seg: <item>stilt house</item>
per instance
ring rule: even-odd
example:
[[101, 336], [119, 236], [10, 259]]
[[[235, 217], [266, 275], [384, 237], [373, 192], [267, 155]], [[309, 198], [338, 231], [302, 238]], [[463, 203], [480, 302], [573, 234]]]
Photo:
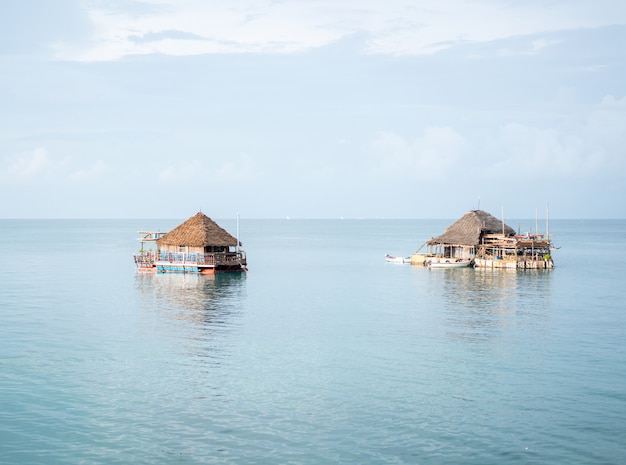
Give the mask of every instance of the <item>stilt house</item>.
[[472, 210], [445, 229], [444, 233], [429, 240], [424, 244], [427, 248], [426, 254], [415, 254], [414, 262], [433, 260], [471, 260], [476, 267], [508, 268], [552, 268], [553, 264], [550, 252], [551, 247], [548, 235], [531, 234], [517, 235], [515, 230], [497, 218], [482, 210]]
[[[221, 271], [244, 271], [246, 267], [246, 260], [245, 253], [241, 250], [239, 241], [202, 212], [199, 212], [166, 234], [145, 232], [143, 238], [154, 238], [157, 248], [156, 253], [151, 257], [135, 257], [135, 262], [144, 265], [150, 265], [160, 272], [196, 272], [206, 274], [210, 274]], [[149, 254], [143, 251], [143, 255]]]

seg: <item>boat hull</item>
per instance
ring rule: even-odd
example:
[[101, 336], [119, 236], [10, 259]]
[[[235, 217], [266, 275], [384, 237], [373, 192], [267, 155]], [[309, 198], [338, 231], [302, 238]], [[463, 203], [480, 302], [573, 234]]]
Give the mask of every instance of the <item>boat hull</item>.
[[205, 275], [209, 275], [222, 272], [243, 272], [248, 270], [243, 265], [237, 264], [239, 265], [207, 266], [202, 266], [191, 264], [157, 263], [155, 267], [157, 272], [162, 273], [196, 273]]
[[386, 262], [392, 263], [405, 264], [409, 264], [410, 262], [410, 257], [406, 258], [404, 257], [400, 257], [392, 256], [387, 254], [385, 257]]
[[468, 260], [451, 261], [447, 260], [443, 260], [441, 261], [431, 261], [427, 262], [427, 265], [432, 268], [466, 268], [472, 266], [472, 261]]
[[149, 252], [145, 252], [133, 255], [138, 272], [179, 273], [214, 274], [220, 272], [238, 272], [247, 271], [245, 254], [241, 251], [236, 253], [204, 254], [188, 253], [167, 253], [157, 254]]

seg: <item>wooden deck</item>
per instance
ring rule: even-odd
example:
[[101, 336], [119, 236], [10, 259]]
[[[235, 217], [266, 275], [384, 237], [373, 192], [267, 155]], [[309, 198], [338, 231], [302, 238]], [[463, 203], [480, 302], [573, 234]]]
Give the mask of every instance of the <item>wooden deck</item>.
[[476, 249], [475, 267], [500, 268], [527, 269], [552, 269], [554, 265], [551, 255], [551, 244], [548, 236], [531, 234], [511, 236], [505, 236], [498, 234], [484, 235], [482, 242]]
[[145, 271], [149, 270], [167, 272], [200, 272], [213, 270], [214, 271], [241, 271], [246, 269], [247, 263], [245, 253], [241, 251], [239, 252], [213, 253], [197, 254], [199, 253], [169, 253], [163, 252], [159, 254], [151, 252], [142, 252], [134, 255], [134, 261], [138, 269]]

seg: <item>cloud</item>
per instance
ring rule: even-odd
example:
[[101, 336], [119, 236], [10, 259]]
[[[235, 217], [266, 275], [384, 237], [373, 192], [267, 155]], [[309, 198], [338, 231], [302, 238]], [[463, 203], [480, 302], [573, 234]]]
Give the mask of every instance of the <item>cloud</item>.
[[198, 160], [182, 160], [175, 164], [164, 167], [157, 173], [157, 179], [161, 184], [182, 183], [190, 182], [193, 183], [209, 183], [213, 185], [234, 185], [237, 183], [243, 183], [250, 182], [263, 176], [263, 172], [249, 155], [245, 154], [241, 154], [235, 160], [226, 160], [214, 165], [214, 161], [208, 164]]
[[53, 160], [45, 148], [37, 148], [31, 152], [8, 156], [5, 156], [0, 167], [0, 177], [6, 182], [13, 184], [18, 184], [44, 182], [50, 181], [56, 178], [65, 168], [67, 164], [67, 160]]
[[626, 97], [620, 100], [607, 96], [580, 118], [563, 127], [555, 128], [542, 128], [516, 123], [510, 123], [503, 126], [500, 133], [500, 144], [504, 157], [490, 168], [492, 175], [507, 173], [528, 173], [529, 175], [554, 179], [571, 179], [624, 177], [626, 166], [626, 158], [623, 147], [626, 146]]
[[32, 152], [4, 158], [1, 171], [3, 179], [10, 180], [32, 180], [38, 178], [45, 177], [53, 168], [53, 164], [46, 150], [42, 148], [37, 148]]
[[109, 168], [107, 164], [100, 160], [96, 160], [93, 165], [83, 169], [78, 169], [69, 173], [68, 179], [79, 180], [84, 180], [95, 179], [102, 176], [108, 172]]
[[106, 164], [100, 160], [96, 160], [90, 167], [74, 167], [70, 157], [58, 158], [52, 157], [46, 149], [41, 147], [29, 152], [6, 156], [2, 160], [0, 167], [0, 177], [5, 183], [14, 185], [61, 184], [68, 181], [79, 182], [95, 179], [108, 170]]
[[[586, 2], [556, 1], [546, 5], [542, 2], [520, 2], [445, 0], [436, 3], [407, 0], [393, 0], [383, 3], [372, 0], [307, 1], [303, 0], [279, 1], [258, 1], [239, 3], [197, 0], [145, 0], [135, 3], [135, 9], [126, 11], [118, 7], [124, 3], [105, 4], [97, 1], [85, 2], [86, 13], [93, 27], [90, 40], [80, 43], [56, 43], [55, 47], [57, 58], [81, 61], [101, 61], [116, 60], [125, 56], [145, 54], [190, 55], [221, 53], [293, 53], [325, 46], [346, 37], [359, 34], [368, 38], [365, 47], [367, 52], [397, 55], [432, 54], [459, 44], [488, 42], [511, 37], [626, 23], [626, 11], [621, 2], [607, 0], [590, 4]], [[532, 51], [536, 52], [551, 43], [539, 37], [532, 45]]]
[[540, 182], [544, 180], [585, 180], [626, 179], [626, 97], [619, 99], [607, 95], [597, 104], [575, 111], [570, 110], [568, 117], [549, 122], [542, 126], [537, 123], [510, 121], [494, 129], [493, 135], [485, 139], [484, 132], [476, 134], [465, 127], [465, 134], [452, 127], [438, 126], [427, 126], [421, 134], [412, 139], [391, 131], [381, 131], [367, 145], [369, 176], [376, 178], [434, 179], [438, 176], [454, 179], [498, 180], [508, 186]]
[[160, 170], [157, 175], [157, 180], [163, 183], [180, 182], [201, 178], [201, 179], [205, 179], [208, 174], [202, 163], [197, 160], [190, 160], [190, 161], [165, 167]]
[[460, 168], [456, 165], [458, 161], [462, 161], [462, 157], [468, 147], [466, 139], [450, 127], [438, 127], [433, 126], [425, 128], [424, 134], [410, 141], [395, 133], [388, 131], [380, 132], [371, 143], [369, 149], [373, 155], [370, 161], [370, 174], [375, 177], [406, 179], [421, 179], [444, 176], [451, 170], [455, 171]]
[[501, 131], [501, 146], [506, 157], [491, 167], [491, 176], [510, 177], [521, 177], [528, 176], [530, 180], [541, 178], [577, 178], [597, 172], [603, 162], [595, 153], [587, 153], [584, 141], [580, 136], [564, 134], [555, 129], [543, 129], [524, 125], [517, 123], [511, 123], [504, 126]]
[[600, 103], [591, 110], [586, 122], [586, 131], [592, 134], [604, 143], [610, 145], [615, 149], [621, 148], [623, 151], [626, 134], [626, 96], [620, 99], [616, 99], [610, 95], [604, 97]]
[[531, 48], [531, 50], [527, 53], [531, 54], [535, 54], [544, 49], [545, 48], [546, 48], [557, 44], [561, 42], [557, 40], [549, 40], [542, 38], [532, 41]]
[[229, 160], [222, 163], [216, 171], [217, 182], [229, 184], [236, 183], [243, 183], [252, 181], [262, 176], [262, 172], [251, 157], [246, 154], [242, 154], [234, 160]]

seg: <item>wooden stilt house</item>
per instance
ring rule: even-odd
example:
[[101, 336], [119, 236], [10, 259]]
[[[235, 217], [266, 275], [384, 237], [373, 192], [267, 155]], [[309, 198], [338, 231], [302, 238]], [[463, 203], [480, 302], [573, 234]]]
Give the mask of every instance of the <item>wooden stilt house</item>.
[[466, 263], [477, 267], [500, 268], [536, 268], [545, 269], [554, 267], [550, 251], [551, 247], [548, 235], [530, 234], [518, 235], [513, 228], [507, 225], [501, 220], [482, 210], [471, 210], [447, 228], [444, 233], [427, 241], [424, 245], [427, 249], [426, 253], [416, 253], [411, 258], [411, 263], [435, 266], [442, 264], [455, 264], [460, 265]]
[[[199, 212], [178, 226], [168, 233], [158, 233], [142, 231], [139, 239], [142, 243], [142, 248], [139, 254], [135, 254], [134, 259], [139, 271], [178, 272], [186, 272], [208, 274], [225, 271], [246, 271], [246, 255], [240, 248], [241, 244], [238, 239], [234, 237], [203, 213]], [[156, 242], [156, 252], [146, 252], [143, 248], [143, 242]]]

